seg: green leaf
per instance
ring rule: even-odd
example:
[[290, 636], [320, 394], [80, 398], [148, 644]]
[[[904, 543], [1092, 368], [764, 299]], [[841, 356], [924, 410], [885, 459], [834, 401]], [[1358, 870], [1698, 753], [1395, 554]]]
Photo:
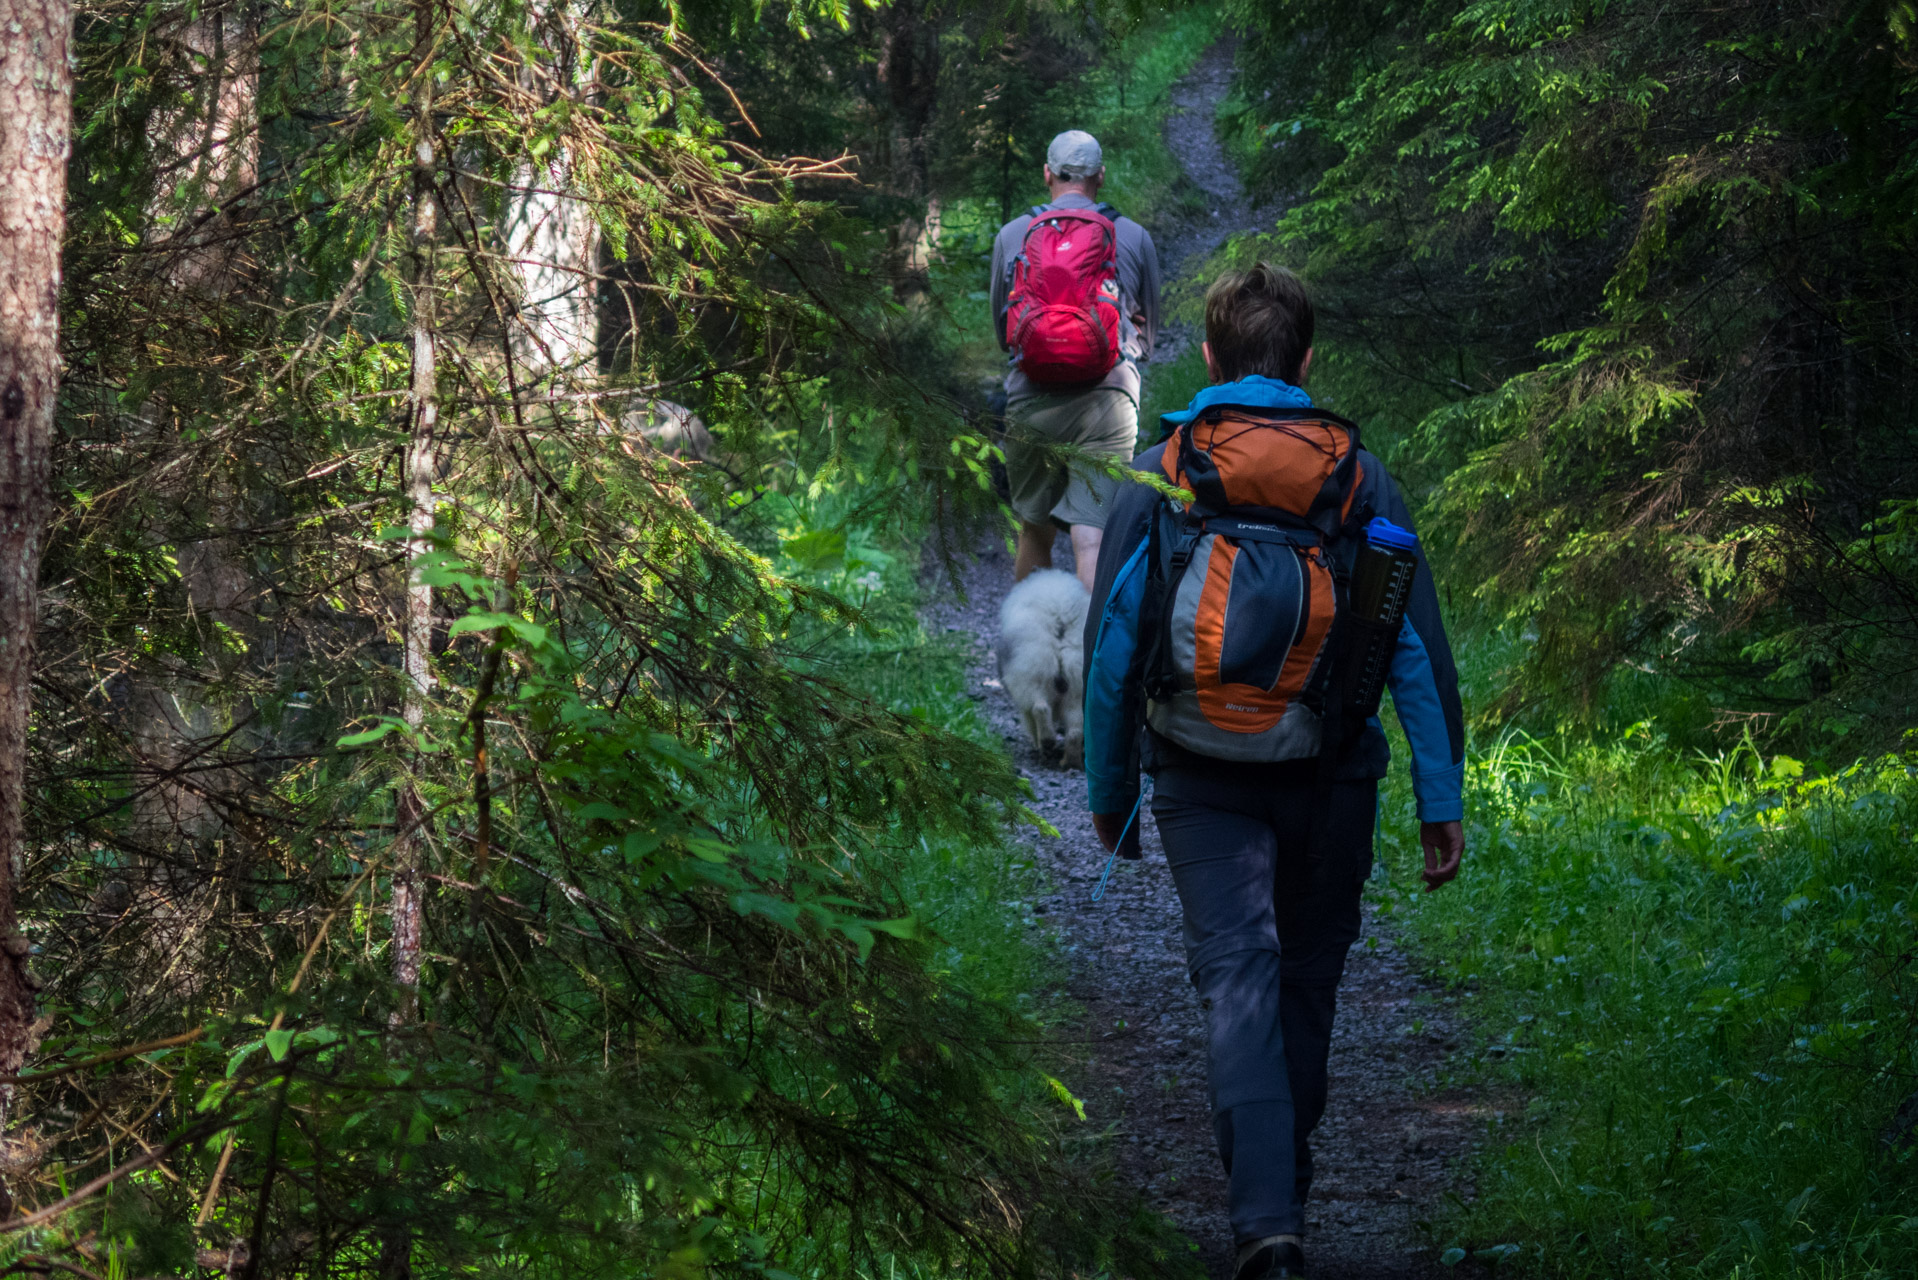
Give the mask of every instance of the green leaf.
[[1087, 1119], [1083, 1101], [1077, 1098], [1062, 1081], [1050, 1075], [1043, 1075], [1055, 1097], [1069, 1107], [1081, 1122]]
[[549, 632], [546, 627], [512, 614], [483, 611], [473, 611], [455, 621], [448, 629], [449, 636], [478, 631], [510, 630], [515, 636], [530, 646], [538, 647], [546, 644]]
[[782, 554], [799, 568], [808, 571], [829, 571], [843, 566], [848, 544], [847, 534], [841, 529], [822, 529], [811, 531], [783, 540], [781, 544]]
[[381, 740], [392, 733], [405, 728], [404, 722], [394, 717], [381, 717], [380, 723], [373, 728], [341, 737], [336, 743], [339, 748], [348, 749], [370, 745]]
[[726, 863], [735, 851], [732, 846], [720, 841], [702, 837], [689, 837], [684, 842], [686, 847], [696, 858], [709, 863]]
[[274, 1062], [283, 1061], [291, 1045], [295, 1034], [293, 1030], [283, 1029], [268, 1031], [261, 1039]]
[[[261, 1046], [261, 1042], [256, 1040], [237, 1047], [228, 1057], [225, 1072], [226, 1077], [229, 1081], [238, 1073], [246, 1058]], [[202, 1107], [209, 1105], [203, 1102]]]
[[848, 922], [840, 925], [840, 930], [856, 947], [859, 960], [863, 963], [869, 956], [875, 941], [873, 933], [858, 922]]
[[920, 926], [916, 917], [911, 915], [894, 919], [879, 921], [865, 921], [868, 927], [903, 940], [910, 940], [920, 936]]

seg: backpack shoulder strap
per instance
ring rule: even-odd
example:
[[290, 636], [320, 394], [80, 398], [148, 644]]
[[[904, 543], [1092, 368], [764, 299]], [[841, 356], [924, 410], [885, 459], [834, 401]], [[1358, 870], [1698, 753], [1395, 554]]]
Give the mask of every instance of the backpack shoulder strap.
[[1155, 500], [1146, 538], [1146, 579], [1138, 620], [1138, 649], [1135, 659], [1143, 690], [1149, 698], [1164, 700], [1177, 694], [1178, 682], [1171, 632], [1173, 597], [1203, 531], [1203, 523], [1178, 507], [1162, 494]]
[[1222, 401], [1208, 406], [1207, 413], [1230, 411], [1235, 416], [1249, 420], [1278, 422], [1293, 421], [1316, 421], [1334, 424], [1347, 433], [1355, 450], [1360, 446], [1360, 428], [1356, 423], [1331, 410], [1319, 406], [1277, 407], [1240, 405]]

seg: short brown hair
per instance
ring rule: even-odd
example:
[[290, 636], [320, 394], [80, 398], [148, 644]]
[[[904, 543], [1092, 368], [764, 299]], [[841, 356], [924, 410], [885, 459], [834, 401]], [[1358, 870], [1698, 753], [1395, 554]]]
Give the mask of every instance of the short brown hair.
[[1290, 270], [1262, 261], [1249, 270], [1227, 272], [1208, 289], [1205, 299], [1206, 340], [1223, 376], [1228, 382], [1254, 374], [1297, 383], [1307, 351], [1312, 347], [1315, 321], [1312, 304], [1301, 281]]

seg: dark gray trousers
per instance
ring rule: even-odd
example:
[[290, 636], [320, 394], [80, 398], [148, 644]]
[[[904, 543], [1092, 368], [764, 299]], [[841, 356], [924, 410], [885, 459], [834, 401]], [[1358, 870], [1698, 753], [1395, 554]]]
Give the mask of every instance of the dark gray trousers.
[[1302, 1230], [1313, 1165], [1308, 1141], [1327, 1104], [1327, 1063], [1337, 992], [1350, 946], [1359, 937], [1361, 888], [1371, 868], [1377, 781], [1338, 782], [1328, 790], [1324, 863], [1315, 877], [1307, 873], [1305, 842], [1316, 800], [1316, 761], [1277, 766], [1167, 767], [1158, 771], [1152, 809], [1182, 904], [1188, 968], [1206, 1017], [1212, 1111], [1219, 1148], [1229, 1179], [1229, 1213], [1237, 1243]]

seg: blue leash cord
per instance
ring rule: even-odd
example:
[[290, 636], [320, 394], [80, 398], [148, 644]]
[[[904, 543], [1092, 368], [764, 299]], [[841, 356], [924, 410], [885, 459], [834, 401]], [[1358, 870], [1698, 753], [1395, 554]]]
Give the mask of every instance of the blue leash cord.
[[1114, 844], [1113, 850], [1109, 854], [1097, 886], [1091, 896], [1091, 901], [1096, 903], [1102, 900], [1118, 856], [1118, 852], [1137, 817], [1138, 813], [1147, 793], [1143, 787], [1129, 815], [1128, 820]]

